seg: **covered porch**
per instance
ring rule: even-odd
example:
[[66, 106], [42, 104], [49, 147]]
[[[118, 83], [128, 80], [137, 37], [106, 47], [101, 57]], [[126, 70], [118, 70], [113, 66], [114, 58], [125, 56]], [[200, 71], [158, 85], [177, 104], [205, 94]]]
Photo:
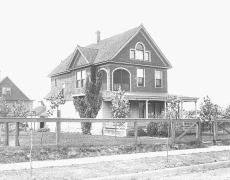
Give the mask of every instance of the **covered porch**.
[[[169, 94], [165, 93], [151, 93], [129, 92], [125, 92], [125, 97], [129, 100], [130, 106], [131, 111], [130, 118], [157, 118], [164, 117], [167, 109], [166, 107], [167, 105], [167, 99]], [[194, 103], [195, 115], [196, 118], [197, 116], [197, 102], [198, 98], [194, 97], [183, 96], [177, 95], [177, 96], [181, 101], [180, 105], [179, 106], [179, 118], [184, 118], [183, 115], [183, 109], [184, 103], [190, 102]], [[120, 131], [121, 136], [126, 136], [132, 134], [134, 129], [134, 123], [131, 122], [123, 124], [121, 127], [117, 127], [117, 130]], [[110, 123], [106, 124], [108, 123], [104, 124], [104, 129], [105, 135], [114, 135], [114, 125]], [[138, 130], [143, 135], [147, 125], [146, 122], [140, 123], [142, 122], [138, 122]], [[112, 96], [108, 94], [104, 94], [103, 97], [104, 101], [111, 101]]]

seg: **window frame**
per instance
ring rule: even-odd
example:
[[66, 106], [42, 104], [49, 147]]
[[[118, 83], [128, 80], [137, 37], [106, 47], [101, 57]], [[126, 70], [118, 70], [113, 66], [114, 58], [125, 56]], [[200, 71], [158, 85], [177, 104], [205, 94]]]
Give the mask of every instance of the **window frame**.
[[[136, 76], [137, 82], [137, 87], [145, 87], [145, 69], [143, 68], [137, 68], [137, 72], [136, 70], [137, 74]], [[138, 73], [138, 69], [142, 69], [143, 71], [143, 85], [139, 85], [139, 78]]]
[[[155, 70], [155, 88], [163, 88], [163, 71], [161, 70]], [[161, 79], [160, 83], [161, 82], [160, 86], [157, 86], [157, 80], [158, 80], [156, 76], [157, 71], [158, 72], [160, 72], [160, 81]]]
[[2, 87], [2, 95], [10, 96], [11, 94], [11, 87], [4, 87], [6, 86]]
[[[151, 55], [150, 51], [147, 51], [144, 44], [141, 42], [137, 42], [135, 46], [135, 49], [130, 49], [130, 60], [135, 60], [142, 61], [151, 62]], [[142, 56], [144, 57], [140, 58], [137, 58], [137, 52], [141, 52], [143, 53]], [[137, 46], [140, 44], [143, 48], [143, 50], [137, 49]], [[148, 54], [148, 59], [144, 58], [146, 57], [146, 54]], [[133, 53], [134, 58], [133, 59], [131, 53]]]
[[[75, 78], [75, 87], [78, 88], [83, 88], [85, 86], [86, 78], [86, 69], [82, 70], [76, 71]], [[82, 78], [83, 76], [83, 71], [85, 75], [84, 79]], [[80, 77], [80, 78], [77, 77], [81, 76]]]

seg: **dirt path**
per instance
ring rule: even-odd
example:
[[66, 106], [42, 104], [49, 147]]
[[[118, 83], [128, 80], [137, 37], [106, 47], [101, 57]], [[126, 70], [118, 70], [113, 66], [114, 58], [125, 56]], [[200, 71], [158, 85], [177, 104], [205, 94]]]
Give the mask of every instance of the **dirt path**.
[[[192, 154], [187, 155], [169, 156], [169, 162], [166, 161], [166, 157], [145, 158], [133, 160], [124, 161], [104, 162], [92, 164], [79, 165], [73, 166], [63, 167], [47, 168], [33, 169], [33, 178], [38, 180], [43, 179], [53, 179], [57, 180], [61, 179], [72, 180], [80, 180], [90, 178], [100, 177], [113, 175], [133, 173], [169, 168], [182, 166], [186, 166], [200, 164], [222, 161], [230, 160], [230, 151], [223, 151], [219, 152], [215, 152]], [[0, 171], [0, 180], [7, 180], [18, 179], [23, 180], [30, 179], [30, 170], [21, 170], [17, 171]]]

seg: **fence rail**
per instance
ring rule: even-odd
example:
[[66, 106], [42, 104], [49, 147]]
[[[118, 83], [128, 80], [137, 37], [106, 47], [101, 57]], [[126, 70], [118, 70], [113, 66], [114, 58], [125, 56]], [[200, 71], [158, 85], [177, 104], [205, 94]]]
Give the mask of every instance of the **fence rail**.
[[[121, 118], [117, 119], [109, 118], [104, 119], [82, 118], [75, 118], [77, 119], [69, 118], [36, 118], [32, 117], [22, 118], [0, 117], [0, 123], [4, 123], [5, 125], [5, 145], [8, 146], [9, 144], [9, 123], [15, 123], [15, 146], [19, 146], [19, 123], [32, 122], [56, 122], [56, 145], [58, 145], [60, 141], [60, 134], [61, 130], [60, 125], [63, 122], [95, 122], [117, 122], [115, 123], [124, 122], [134, 122], [134, 130], [135, 142], [137, 141], [138, 131], [138, 122], [152, 122], [159, 123], [166, 122], [171, 125], [171, 137], [172, 141], [174, 141], [178, 139], [181, 139], [191, 128], [196, 127], [196, 138], [199, 140], [203, 139], [202, 138], [202, 134], [201, 123], [200, 119], [162, 119], [148, 118], [150, 119], [142, 118]], [[230, 120], [226, 119], [218, 119], [213, 122], [213, 129], [214, 139], [216, 140], [218, 136], [218, 127], [220, 128], [229, 134], [230, 134], [230, 132], [218, 123], [230, 122]], [[176, 123], [180, 123], [181, 122], [187, 122], [192, 123], [192, 126], [191, 126], [176, 139]]]

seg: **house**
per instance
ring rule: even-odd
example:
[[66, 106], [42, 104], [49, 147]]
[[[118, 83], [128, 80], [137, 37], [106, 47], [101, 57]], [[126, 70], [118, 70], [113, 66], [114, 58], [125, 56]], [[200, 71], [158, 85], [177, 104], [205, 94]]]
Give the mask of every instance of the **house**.
[[[34, 115], [34, 116], [31, 117], [38, 118], [44, 118], [48, 117], [47, 113], [47, 109], [43, 101], [39, 101], [39, 103], [40, 105], [34, 108], [32, 111]], [[34, 130], [38, 130], [44, 128], [45, 128], [46, 124], [46, 122], [30, 122], [32, 123], [28, 123], [28, 127], [33, 129]]]
[[27, 110], [27, 111], [31, 111], [33, 106], [33, 101], [28, 98], [13, 82], [7, 75], [6, 77], [4, 77], [0, 78], [0, 96], [2, 96], [7, 103], [12, 104], [18, 101], [18, 100], [23, 101], [25, 106]]
[[[102, 84], [103, 102], [97, 118], [111, 118], [111, 102], [112, 92], [118, 90], [119, 86], [126, 91], [125, 95], [129, 100], [131, 108], [131, 118], [150, 118], [158, 116], [165, 110], [167, 97], [168, 97], [168, 84], [167, 71], [173, 67], [168, 60], [156, 44], [143, 25], [137, 27], [120, 34], [101, 40], [100, 37], [100, 31], [96, 31], [96, 42], [85, 47], [77, 46], [75, 50], [52, 71], [49, 75], [51, 79], [51, 91], [46, 95], [45, 99], [49, 99], [53, 95], [62, 90], [67, 101], [65, 105], [60, 109], [61, 113], [61, 117], [78, 117], [73, 105], [73, 97], [84, 95], [84, 85], [87, 76], [94, 76], [93, 71], [100, 71], [102, 74]], [[93, 123], [92, 132], [94, 134], [99, 134], [103, 133], [109, 135], [114, 135], [114, 128], [113, 123]], [[117, 134], [121, 136], [127, 136], [133, 129], [133, 123], [125, 123], [120, 129]], [[183, 96], [178, 96], [182, 100], [181, 109], [183, 109], [183, 102], [194, 102], [196, 103], [198, 98]], [[77, 131], [72, 124], [68, 126], [62, 126], [62, 130]], [[146, 126], [146, 123], [138, 123], [139, 128]]]

